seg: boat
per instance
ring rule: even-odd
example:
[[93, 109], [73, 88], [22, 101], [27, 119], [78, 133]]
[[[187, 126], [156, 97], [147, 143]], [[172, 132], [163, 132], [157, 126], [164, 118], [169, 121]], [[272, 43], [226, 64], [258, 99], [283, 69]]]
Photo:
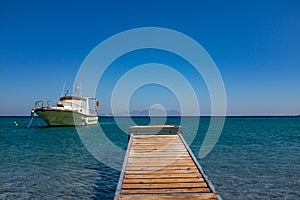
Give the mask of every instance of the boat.
[[55, 100], [48, 100], [46, 106], [43, 100], [37, 101], [35, 103], [35, 109], [32, 110], [31, 117], [35, 113], [39, 116], [46, 122], [48, 126], [77, 126], [96, 125], [98, 122], [98, 112], [99, 100], [93, 97], [82, 97], [78, 84], [76, 84], [72, 93], [68, 89], [64, 95], [64, 96], [60, 97], [59, 101]]

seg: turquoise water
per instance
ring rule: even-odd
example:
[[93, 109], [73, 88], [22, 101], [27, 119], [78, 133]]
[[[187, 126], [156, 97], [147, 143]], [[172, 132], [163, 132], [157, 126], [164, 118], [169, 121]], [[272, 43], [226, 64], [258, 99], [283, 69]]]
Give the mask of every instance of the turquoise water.
[[[30, 118], [2, 118], [0, 120], [0, 199], [113, 199], [120, 172], [96, 160], [87, 150], [81, 141], [74, 127], [53, 128], [43, 127], [43, 123], [40, 118], [35, 118], [30, 128], [25, 128], [29, 122]], [[300, 199], [300, 144], [300, 117], [276, 117], [269, 118], [258, 117], [256, 118], [227, 118], [220, 139], [209, 155], [199, 161], [210, 180], [224, 199]], [[100, 118], [99, 122], [106, 136], [115, 146], [124, 151], [127, 146], [128, 135], [117, 127], [113, 118]], [[207, 130], [210, 118], [201, 118], [199, 131], [190, 146], [195, 155], [198, 155], [204, 136]], [[107, 155], [106, 164], [112, 164], [121, 167], [124, 153], [116, 154], [110, 153], [110, 149], [104, 147], [100, 150]], [[148, 118], [133, 118], [137, 124], [146, 124], [150, 122]], [[167, 123], [180, 125], [180, 118], [168, 118]], [[128, 118], [122, 118], [121, 121], [124, 126], [132, 125]], [[185, 127], [184, 137], [189, 137], [189, 127]], [[191, 124], [196, 118], [188, 118]], [[86, 127], [87, 130], [93, 131], [93, 127]], [[14, 121], [18, 122], [18, 126], [14, 126]]]

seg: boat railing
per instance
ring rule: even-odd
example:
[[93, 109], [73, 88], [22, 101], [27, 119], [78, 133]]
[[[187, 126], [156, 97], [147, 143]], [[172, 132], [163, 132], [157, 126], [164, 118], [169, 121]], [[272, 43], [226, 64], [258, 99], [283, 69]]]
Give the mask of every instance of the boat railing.
[[71, 110], [75, 110], [79, 112], [83, 112], [87, 114], [92, 114], [94, 115], [98, 113], [98, 110], [96, 106], [95, 107], [94, 109], [90, 108], [86, 108], [81, 105], [71, 102], [63, 102], [63, 103], [59, 101], [55, 100], [48, 100], [47, 102], [47, 106], [44, 106], [44, 104], [43, 100], [41, 100], [36, 102], [35, 103], [35, 107], [36, 109], [41, 108], [47, 108], [62, 107], [64, 108], [69, 106], [70, 108], [71, 106]]
[[38, 100], [40, 101], [36, 101], [35, 104], [35, 108], [42, 108], [44, 104], [43, 100]]
[[72, 110], [73, 109], [74, 109], [78, 111], [83, 112], [87, 114], [91, 114], [94, 115], [98, 113], [97, 107], [94, 109], [84, 107], [81, 105], [75, 103], [71, 103]]
[[94, 109], [90, 108], [86, 108], [81, 105], [71, 102], [63, 102], [55, 100], [48, 100], [47, 102], [47, 106], [44, 106], [44, 104], [43, 100], [40, 100], [35, 102], [35, 107], [36, 109], [41, 108], [51, 108], [60, 107], [64, 108], [69, 106], [73, 110], [75, 110], [79, 112], [83, 112], [87, 114], [91, 114], [93, 115], [98, 114], [98, 110], [96, 105]]
[[[58, 101], [56, 100], [48, 100], [47, 103], [47, 107], [50, 107], [48, 108], [53, 107], [57, 107], [58, 105]], [[56, 106], [53, 106], [54, 105]]]

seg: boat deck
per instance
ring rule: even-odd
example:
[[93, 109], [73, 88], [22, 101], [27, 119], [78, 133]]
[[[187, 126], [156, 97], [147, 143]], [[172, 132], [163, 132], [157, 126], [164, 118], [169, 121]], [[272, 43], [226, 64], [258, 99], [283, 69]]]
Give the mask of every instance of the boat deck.
[[[136, 126], [129, 129], [129, 133], [148, 132], [148, 134], [130, 134], [130, 138], [127, 151], [117, 189], [115, 199], [125, 200], [130, 199], [141, 199], [145, 200], [150, 199], [221, 199], [220, 195], [214, 192], [214, 188], [205, 176], [201, 167], [185, 142], [181, 134], [183, 128], [175, 126]], [[155, 134], [149, 134], [149, 132], [158, 132]], [[167, 132], [163, 135], [161, 132]]]

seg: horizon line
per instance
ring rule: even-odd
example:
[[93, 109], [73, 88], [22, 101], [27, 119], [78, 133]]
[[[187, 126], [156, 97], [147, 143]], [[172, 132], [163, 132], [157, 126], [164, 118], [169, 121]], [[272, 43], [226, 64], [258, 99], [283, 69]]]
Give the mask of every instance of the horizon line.
[[[126, 115], [98, 115], [99, 118], [111, 118], [116, 117], [127, 118], [131, 117], [140, 118], [138, 117], [145, 118], [149, 118], [154, 117], [152, 118], [170, 117], [226, 117], [224, 118], [229, 117], [300, 117], [300, 114], [296, 115], [289, 114], [291, 115], [223, 115], [198, 115], [200, 116], [194, 115], [174, 115], [158, 116], [140, 115], [134, 115], [130, 116]], [[31, 118], [31, 116], [25, 115], [0, 115], [0, 118], [9, 117], [13, 118], [14, 117]], [[35, 116], [33, 117], [39, 118], [39, 116]]]

